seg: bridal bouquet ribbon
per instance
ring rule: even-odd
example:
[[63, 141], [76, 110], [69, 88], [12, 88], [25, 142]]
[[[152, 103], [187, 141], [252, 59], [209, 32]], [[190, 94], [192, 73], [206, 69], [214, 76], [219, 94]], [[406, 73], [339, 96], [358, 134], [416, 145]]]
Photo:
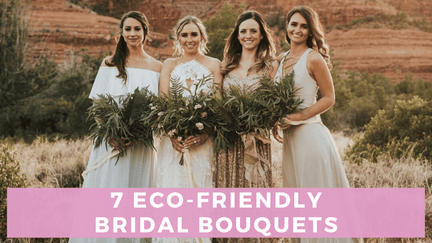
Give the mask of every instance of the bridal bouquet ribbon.
[[109, 94], [99, 95], [98, 99], [93, 104], [89, 109], [89, 114], [88, 119], [96, 120], [90, 129], [90, 137], [94, 139], [95, 147], [100, 147], [104, 142], [108, 151], [109, 140], [114, 140], [119, 149], [110, 151], [100, 157], [92, 168], [88, 168], [83, 175], [101, 166], [115, 156], [122, 157], [126, 152], [126, 145], [128, 142], [142, 144], [149, 147], [154, 148], [152, 132], [148, 124], [141, 122], [144, 117], [148, 117], [151, 110], [146, 108], [152, 103], [156, 102], [157, 97], [146, 88], [140, 89], [136, 88], [135, 92], [120, 98], [118, 102]]

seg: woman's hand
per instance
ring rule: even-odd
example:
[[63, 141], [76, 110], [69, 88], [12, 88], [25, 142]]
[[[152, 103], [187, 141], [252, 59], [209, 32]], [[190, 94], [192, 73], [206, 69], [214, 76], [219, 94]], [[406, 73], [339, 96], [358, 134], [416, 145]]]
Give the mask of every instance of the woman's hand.
[[183, 152], [185, 148], [184, 143], [183, 141], [178, 139], [179, 138], [171, 137], [170, 138], [170, 139], [172, 143], [172, 147], [177, 151], [181, 153], [183, 153]]
[[276, 123], [272, 130], [273, 137], [276, 138], [274, 139], [280, 143], [283, 143], [283, 139], [279, 134], [279, 130], [281, 130], [281, 128], [279, 124], [277, 123]]
[[123, 148], [121, 148], [117, 143], [115, 138], [111, 138], [108, 140], [111, 147], [112, 147], [116, 150], [120, 152], [127, 148], [125, 147], [131, 146], [136, 143], [135, 142], [134, 139], [130, 139], [122, 137], [120, 142], [123, 144], [119, 144], [123, 146]]
[[282, 130], [285, 130], [292, 126], [290, 123], [291, 122], [303, 121], [306, 120], [307, 117], [305, 116], [304, 111], [300, 112], [299, 112], [287, 115], [286, 116], [282, 118], [281, 126]]
[[186, 148], [189, 148], [200, 145], [205, 143], [209, 137], [208, 133], [204, 133], [196, 136], [189, 136], [183, 143]]

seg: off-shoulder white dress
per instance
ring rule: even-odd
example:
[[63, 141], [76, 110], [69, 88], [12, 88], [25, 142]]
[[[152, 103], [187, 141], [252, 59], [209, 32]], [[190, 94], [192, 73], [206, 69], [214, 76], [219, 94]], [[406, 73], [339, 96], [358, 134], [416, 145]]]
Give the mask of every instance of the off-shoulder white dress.
[[[113, 147], [108, 146], [108, 150], [104, 143], [97, 148], [93, 146], [85, 174], [83, 188], [147, 188], [151, 186], [151, 182], [153, 178], [155, 157], [154, 150], [143, 145], [135, 145], [127, 149], [125, 155], [121, 157], [116, 165], [117, 157], [109, 158]], [[121, 79], [116, 77], [118, 73], [117, 67], [101, 67], [99, 70], [90, 94], [91, 99], [97, 100], [99, 94], [109, 94], [118, 102], [120, 98], [129, 93], [133, 93], [136, 88], [141, 88], [148, 87], [149, 91], [158, 94], [159, 75], [161, 73], [145, 69], [133, 68], [126, 68], [127, 74], [127, 80], [125, 85]], [[151, 241], [150, 239], [128, 238], [73, 238], [68, 242], [75, 243], [138, 243]]]

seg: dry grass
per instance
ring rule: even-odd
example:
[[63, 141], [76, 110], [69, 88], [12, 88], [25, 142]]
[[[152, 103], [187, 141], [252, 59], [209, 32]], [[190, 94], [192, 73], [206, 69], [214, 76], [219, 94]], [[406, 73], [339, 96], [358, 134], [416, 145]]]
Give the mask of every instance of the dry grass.
[[[38, 138], [30, 145], [23, 142], [11, 143], [10, 147], [17, 152], [17, 157], [21, 162], [22, 173], [26, 174], [30, 187], [63, 187], [66, 185], [82, 185], [81, 177], [79, 176], [85, 168], [91, 151], [91, 141], [88, 139], [74, 141], [70, 140], [58, 139], [54, 142], [48, 142], [46, 139]], [[426, 238], [420, 239], [400, 239], [396, 238], [378, 239], [365, 239], [365, 242], [376, 243], [383, 243], [404, 242], [408, 243], [427, 242], [432, 242], [432, 199], [431, 195], [432, 169], [425, 161], [421, 161], [410, 158], [399, 160], [395, 160], [382, 158], [379, 163], [375, 163], [365, 162], [360, 165], [343, 162], [351, 187], [362, 188], [425, 188], [426, 192]], [[281, 169], [282, 145], [275, 141], [272, 142], [274, 180], [276, 186], [280, 186], [281, 178]], [[342, 158], [344, 157], [344, 151], [353, 141], [350, 137], [346, 137], [341, 133], [334, 133], [333, 137], [337, 145]], [[35, 239], [9, 239], [5, 242], [18, 242], [22, 243], [41, 242], [66, 242], [65, 239], [42, 239], [35, 241]]]
[[12, 149], [16, 151], [18, 160], [21, 162], [21, 172], [27, 176], [30, 187], [39, 188], [49, 188], [70, 187], [77, 183], [77, 187], [82, 185], [80, 174], [86, 167], [91, 149], [92, 140], [86, 139], [72, 140], [58, 139], [53, 142], [46, 141], [47, 139], [39, 137], [30, 145], [23, 142], [19, 142], [15, 144], [11, 144]]

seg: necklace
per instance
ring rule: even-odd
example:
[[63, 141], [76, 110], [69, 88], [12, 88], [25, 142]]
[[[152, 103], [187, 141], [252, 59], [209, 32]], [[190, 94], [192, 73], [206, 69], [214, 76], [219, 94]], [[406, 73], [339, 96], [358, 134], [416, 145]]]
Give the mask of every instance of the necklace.
[[184, 54], [183, 57], [188, 61], [190, 61], [198, 59], [201, 55], [201, 53], [198, 53], [197, 55], [191, 58], [187, 58]]

